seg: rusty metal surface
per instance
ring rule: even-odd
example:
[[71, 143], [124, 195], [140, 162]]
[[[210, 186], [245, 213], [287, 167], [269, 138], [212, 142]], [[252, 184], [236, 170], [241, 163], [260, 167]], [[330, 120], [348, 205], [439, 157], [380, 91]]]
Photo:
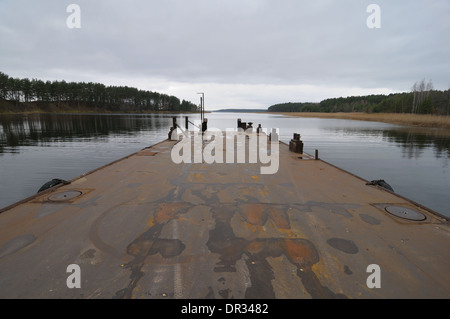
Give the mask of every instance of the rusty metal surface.
[[[390, 192], [366, 185], [364, 181], [319, 160], [305, 160], [298, 154], [289, 152], [287, 145], [280, 143], [280, 168], [276, 175], [260, 175], [258, 164], [173, 164], [169, 154], [175, 142], [165, 141], [82, 177], [53, 191], [16, 206], [0, 214], [0, 298], [286, 298], [450, 298], [450, 277], [449, 226], [447, 221]], [[393, 216], [383, 209], [389, 206], [397, 206], [418, 210], [427, 217], [422, 221], [411, 221]], [[72, 263], [81, 267], [81, 289], [69, 289], [66, 284], [68, 274], [66, 269]], [[381, 288], [369, 288], [366, 283], [368, 277], [367, 266], [378, 264], [381, 270]], [[64, 201], [64, 194], [79, 194]]]

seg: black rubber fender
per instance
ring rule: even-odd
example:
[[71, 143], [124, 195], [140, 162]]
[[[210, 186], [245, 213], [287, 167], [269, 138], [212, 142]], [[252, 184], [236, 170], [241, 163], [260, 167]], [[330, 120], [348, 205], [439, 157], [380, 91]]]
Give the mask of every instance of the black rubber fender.
[[388, 190], [392, 192], [394, 192], [393, 188], [386, 182], [383, 180], [374, 180], [369, 182], [365, 184], [368, 185], [370, 185], [379, 186]]
[[52, 180], [46, 183], [39, 189], [37, 193], [39, 193], [55, 186], [60, 185], [58, 184], [62, 184], [66, 185], [71, 183], [70, 182], [60, 179], [52, 179]]

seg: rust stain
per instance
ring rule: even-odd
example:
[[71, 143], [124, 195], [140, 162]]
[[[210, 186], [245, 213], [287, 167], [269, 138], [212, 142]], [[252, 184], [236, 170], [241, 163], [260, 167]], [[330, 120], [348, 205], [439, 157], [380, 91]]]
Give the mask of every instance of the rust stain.
[[186, 246], [180, 239], [163, 239], [159, 237], [165, 225], [172, 220], [178, 218], [178, 215], [186, 213], [192, 205], [184, 203], [172, 203], [159, 203], [154, 218], [148, 221], [149, 229], [140, 235], [127, 246], [127, 254], [135, 257], [130, 262], [124, 265], [124, 269], [130, 269], [131, 273], [130, 277], [131, 281], [127, 287], [116, 292], [115, 299], [128, 299], [133, 298], [133, 293], [136, 289], [140, 280], [145, 274], [142, 269], [148, 256], [159, 254], [164, 258], [171, 258], [180, 255], [184, 250]]
[[155, 224], [155, 217], [153, 217], [149, 219], [147, 223], [147, 226], [150, 227], [154, 226]]
[[269, 214], [273, 221], [274, 221], [278, 228], [285, 229], [290, 229], [290, 222], [287, 214], [287, 210], [285, 207], [281, 208], [272, 206], [269, 210]]
[[261, 204], [247, 204], [242, 206], [244, 207], [240, 210], [246, 222], [247, 222], [253, 225], [257, 225], [261, 226], [265, 224], [267, 218], [267, 214], [265, 214], [265, 206]]
[[[311, 267], [319, 261], [319, 256], [313, 244], [309, 240], [301, 238], [259, 238], [251, 240], [236, 236], [230, 222], [237, 210], [255, 224], [261, 224], [268, 215], [262, 214], [265, 206], [258, 204], [245, 204], [249, 209], [241, 211], [233, 205], [213, 206], [211, 211], [216, 222], [215, 228], [210, 231], [207, 246], [211, 252], [219, 254], [219, 261], [214, 269], [215, 272], [236, 272], [236, 263], [244, 255], [248, 256], [245, 262], [249, 271], [251, 286], [246, 289], [245, 298], [276, 298], [271, 282], [275, 278], [273, 269], [266, 259], [270, 257], [276, 258], [285, 255], [289, 262], [297, 267], [297, 275], [310, 295], [316, 298], [345, 298], [344, 295], [334, 293], [328, 288], [322, 285]], [[286, 226], [288, 220], [278, 224]]]
[[293, 239], [283, 239], [280, 243], [284, 251], [286, 256], [292, 263], [301, 267], [310, 267], [319, 261], [319, 258], [317, 253], [312, 245], [309, 241], [303, 239], [301, 241]]
[[203, 182], [204, 180], [203, 175], [198, 173], [196, 173], [195, 172], [194, 177], [197, 181], [199, 181]]
[[247, 249], [249, 253], [253, 254], [257, 254], [263, 251], [264, 247], [265, 247], [265, 243], [261, 241], [252, 241], [247, 245]]
[[184, 203], [160, 203], [157, 211], [155, 214], [155, 223], [158, 224], [165, 223], [170, 220], [174, 218], [177, 213], [179, 213], [179, 210], [184, 207], [186, 208], [188, 204]]
[[277, 206], [265, 204], [254, 203], [250, 203], [239, 206], [239, 211], [241, 215], [247, 223], [254, 225], [263, 226], [267, 221], [269, 217], [270, 217], [278, 228], [283, 229], [290, 229], [290, 223], [289, 218], [287, 214], [288, 207], [284, 205], [282, 206]]

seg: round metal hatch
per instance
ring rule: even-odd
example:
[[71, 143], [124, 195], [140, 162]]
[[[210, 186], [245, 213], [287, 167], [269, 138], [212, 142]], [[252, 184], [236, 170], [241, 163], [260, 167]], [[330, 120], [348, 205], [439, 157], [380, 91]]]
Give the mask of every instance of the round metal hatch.
[[426, 219], [426, 216], [422, 213], [414, 209], [409, 208], [400, 206], [387, 206], [385, 209], [387, 212], [393, 215], [404, 219], [416, 221], [422, 221]]
[[60, 192], [48, 197], [48, 200], [52, 201], [57, 202], [67, 201], [75, 198], [83, 194], [82, 193], [81, 191], [76, 191], [72, 190], [70, 191]]

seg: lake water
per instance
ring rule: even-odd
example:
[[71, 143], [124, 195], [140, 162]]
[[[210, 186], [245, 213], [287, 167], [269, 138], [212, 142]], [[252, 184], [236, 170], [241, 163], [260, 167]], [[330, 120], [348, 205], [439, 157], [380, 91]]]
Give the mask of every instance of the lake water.
[[[395, 192], [422, 204], [446, 216], [450, 216], [450, 172], [449, 168], [450, 154], [450, 131], [440, 129], [427, 129], [372, 122], [345, 120], [289, 117], [280, 115], [248, 113], [208, 113], [208, 126], [220, 129], [236, 128], [237, 117], [246, 122], [253, 122], [255, 127], [259, 124], [268, 129], [279, 128], [280, 139], [288, 143], [294, 133], [300, 133], [305, 152], [312, 154], [318, 148], [320, 158], [367, 180], [384, 179], [394, 188]], [[167, 138], [173, 115], [167, 114], [125, 115], [59, 114], [37, 114], [33, 115], [0, 115], [0, 207], [4, 207], [34, 194], [46, 182], [54, 178], [69, 180]], [[190, 121], [199, 124], [200, 114], [189, 114]], [[179, 123], [184, 124], [184, 115], [179, 114]]]

